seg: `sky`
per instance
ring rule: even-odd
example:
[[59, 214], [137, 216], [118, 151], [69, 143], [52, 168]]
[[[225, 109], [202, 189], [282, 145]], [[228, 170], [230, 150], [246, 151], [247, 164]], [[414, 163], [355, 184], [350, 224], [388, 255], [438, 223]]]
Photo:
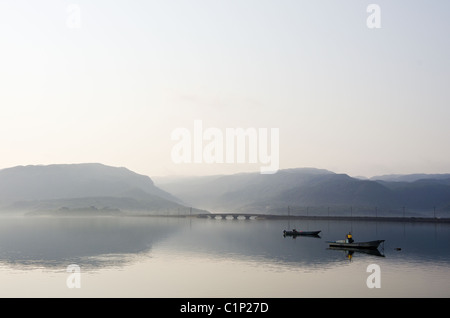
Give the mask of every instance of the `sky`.
[[[225, 132], [232, 128], [254, 129], [262, 139], [261, 130], [279, 129], [279, 139], [266, 149], [278, 149], [279, 168], [314, 167], [351, 175], [368, 177], [385, 174], [428, 173], [450, 173], [450, 91], [448, 87], [450, 80], [450, 2], [439, 0], [426, 1], [296, 0], [140, 0], [128, 1], [2, 0], [0, 4], [0, 169], [21, 165], [28, 165], [96, 162], [123, 167], [148, 176], [225, 174], [260, 170], [263, 162], [207, 162], [204, 156], [200, 162], [174, 162], [173, 151], [182, 139], [173, 140], [173, 131], [189, 132], [193, 150], [197, 123], [202, 122], [201, 146], [209, 145], [202, 131]], [[367, 10], [375, 3], [377, 10]]]

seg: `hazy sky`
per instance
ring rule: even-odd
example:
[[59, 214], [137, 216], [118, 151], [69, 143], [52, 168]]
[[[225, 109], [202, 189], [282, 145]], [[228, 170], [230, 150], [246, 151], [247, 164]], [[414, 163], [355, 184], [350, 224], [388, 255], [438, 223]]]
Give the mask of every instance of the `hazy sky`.
[[[173, 163], [171, 152], [176, 142], [171, 139], [171, 133], [180, 126], [194, 132], [194, 120], [201, 120], [204, 128], [213, 127], [225, 132], [226, 128], [279, 128], [279, 168], [316, 167], [349, 174], [369, 176], [392, 173], [450, 173], [450, 2], [441, 0], [426, 1], [296, 0], [143, 0], [124, 1], [3, 0], [0, 6], [0, 169], [18, 165], [93, 162], [125, 167], [152, 176], [179, 174], [204, 174], [258, 171], [261, 164], [241, 164]], [[369, 28], [367, 7], [372, 3], [379, 4], [381, 28]]]

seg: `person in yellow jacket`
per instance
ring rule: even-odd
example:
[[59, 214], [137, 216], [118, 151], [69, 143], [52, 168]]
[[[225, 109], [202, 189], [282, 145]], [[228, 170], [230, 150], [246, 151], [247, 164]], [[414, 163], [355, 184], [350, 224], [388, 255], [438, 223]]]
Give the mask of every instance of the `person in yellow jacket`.
[[350, 231], [347, 235], [347, 240], [346, 238], [347, 242], [348, 243], [353, 243], [354, 241], [352, 237], [352, 235]]

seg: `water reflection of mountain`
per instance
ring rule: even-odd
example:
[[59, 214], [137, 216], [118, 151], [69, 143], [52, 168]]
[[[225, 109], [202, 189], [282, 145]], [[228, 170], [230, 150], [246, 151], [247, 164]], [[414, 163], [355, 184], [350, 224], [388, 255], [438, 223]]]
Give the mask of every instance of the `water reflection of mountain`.
[[218, 257], [247, 259], [264, 264], [269, 264], [273, 263], [278, 265], [310, 268], [317, 267], [324, 268], [332, 264], [343, 260], [342, 255], [328, 252], [326, 242], [323, 238], [305, 236], [293, 238], [283, 236], [284, 222], [270, 221], [227, 221], [218, 220], [214, 221], [206, 221], [193, 225], [190, 233], [183, 233], [182, 240], [176, 234], [167, 239], [180, 242], [177, 246], [178, 249], [189, 250], [193, 252], [202, 253]]
[[[441, 261], [446, 263], [450, 263], [450, 247], [448, 243], [450, 236], [450, 227], [446, 225], [419, 224], [363, 222], [317, 221], [303, 223], [303, 230], [322, 230], [320, 239], [312, 237], [283, 237], [282, 230], [286, 228], [285, 222], [271, 221], [258, 221], [206, 220], [202, 221], [196, 220], [188, 231], [168, 237], [166, 243], [180, 250], [206, 254], [215, 257], [249, 259], [262, 264], [274, 264], [311, 269], [316, 268], [323, 269], [348, 260], [348, 252], [330, 250], [326, 242], [330, 240], [343, 239], [347, 231], [352, 231], [357, 241], [365, 241], [377, 239], [386, 239], [383, 247], [379, 249], [379, 253], [364, 253], [364, 251], [355, 251], [352, 255], [354, 260], [362, 260], [383, 258], [417, 259], [429, 262]], [[400, 247], [401, 251], [396, 250]]]
[[[386, 239], [383, 255], [388, 259], [394, 259], [450, 263], [450, 226], [446, 224], [424, 224], [333, 221], [302, 221], [302, 224], [289, 224], [300, 230], [321, 230], [321, 238], [307, 237], [283, 237], [282, 231], [287, 228], [286, 222], [270, 220], [215, 220], [180, 218], [132, 217], [93, 217], [89, 218], [22, 218], [0, 219], [0, 263], [20, 268], [29, 266], [62, 269], [73, 262], [85, 268], [122, 267], [138, 257], [151, 257], [152, 251], [156, 246], [159, 253], [164, 248], [164, 253], [178, 255], [198, 256], [216, 259], [248, 261], [257, 266], [279, 266], [305, 270], [320, 270], [347, 263], [346, 251], [333, 251], [328, 249], [327, 240], [343, 239], [345, 234], [351, 230], [356, 240], [363, 241], [377, 239]], [[352, 261], [372, 259], [383, 261], [377, 256], [356, 252], [352, 256]], [[394, 248], [401, 248], [400, 252]]]
[[170, 222], [166, 219], [155, 219], [149, 220], [145, 217], [124, 218], [120, 217], [54, 218], [21, 218], [2, 218], [0, 222], [0, 262], [19, 268], [33, 267], [58, 268], [64, 268], [70, 264], [75, 263], [86, 268], [95, 268], [113, 266], [122, 266], [135, 256], [149, 252], [154, 244], [164, 239], [178, 228], [177, 222]]

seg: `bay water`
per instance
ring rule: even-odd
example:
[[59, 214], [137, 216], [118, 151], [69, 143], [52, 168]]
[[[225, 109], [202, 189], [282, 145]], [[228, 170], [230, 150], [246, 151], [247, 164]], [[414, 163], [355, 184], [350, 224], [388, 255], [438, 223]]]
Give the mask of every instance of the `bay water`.
[[[0, 217], [0, 297], [107, 297], [184, 298], [210, 297], [241, 298], [368, 297], [450, 297], [450, 223], [395, 222], [323, 220], [205, 219], [188, 217]], [[344, 239], [347, 232], [351, 232], [355, 241], [386, 240], [376, 251], [354, 251], [330, 249], [327, 242]], [[283, 230], [294, 229], [307, 231], [320, 230], [320, 237], [283, 237]]]

